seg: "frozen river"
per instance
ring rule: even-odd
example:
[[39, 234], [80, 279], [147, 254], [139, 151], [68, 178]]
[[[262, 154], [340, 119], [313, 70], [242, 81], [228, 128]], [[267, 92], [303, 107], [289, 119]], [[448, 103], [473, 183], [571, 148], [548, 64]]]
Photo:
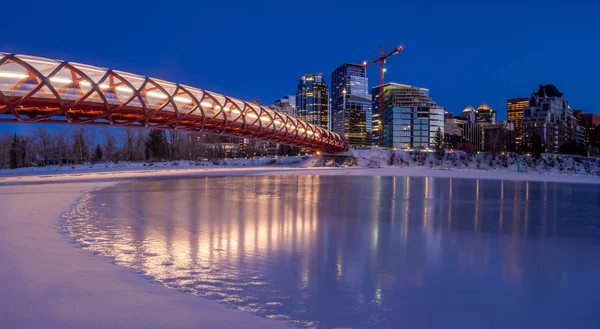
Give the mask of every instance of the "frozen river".
[[242, 176], [143, 181], [117, 185], [87, 195], [66, 221], [66, 229], [85, 248], [112, 259], [118, 265], [130, 268], [171, 288], [217, 300], [237, 308], [302, 326], [331, 328], [597, 328], [600, 318], [600, 190], [597, 185], [435, 178], [335, 176]]

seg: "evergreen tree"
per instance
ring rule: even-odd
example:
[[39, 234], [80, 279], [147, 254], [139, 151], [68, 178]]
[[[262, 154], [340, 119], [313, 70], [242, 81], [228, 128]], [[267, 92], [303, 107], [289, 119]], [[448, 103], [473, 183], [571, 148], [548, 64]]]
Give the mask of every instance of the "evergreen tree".
[[13, 169], [24, 167], [26, 164], [26, 156], [27, 154], [26, 143], [24, 139], [17, 136], [16, 132], [13, 136], [9, 153], [10, 168]]
[[439, 126], [434, 137], [433, 141], [433, 145], [436, 151], [436, 156], [440, 159], [444, 156], [444, 152], [443, 148], [444, 144], [444, 137], [441, 131], [440, 127]]
[[444, 144], [444, 137], [442, 133], [440, 128], [438, 126], [435, 136], [433, 140], [433, 145], [436, 150], [439, 150], [443, 148]]
[[26, 141], [24, 138], [20, 138], [18, 145], [19, 154], [20, 158], [20, 162], [22, 167], [25, 167], [27, 163], [26, 164], [27, 148]]
[[146, 146], [146, 152], [147, 158], [151, 161], [158, 159], [158, 160], [167, 158], [168, 152], [167, 140], [164, 132], [160, 130], [154, 129], [149, 132], [148, 138], [145, 144]]
[[541, 154], [544, 150], [541, 137], [539, 134], [536, 134], [532, 136], [532, 145], [531, 149], [533, 154], [535, 158], [540, 158]]
[[20, 168], [21, 166], [20, 162], [21, 158], [19, 153], [19, 139], [16, 133], [15, 133], [13, 137], [9, 154], [10, 160], [10, 168], [13, 169]]
[[561, 144], [559, 148], [559, 152], [562, 154], [579, 155], [585, 156], [586, 154], [585, 146], [582, 144], [580, 144], [573, 140], [569, 141], [562, 144]]
[[101, 146], [98, 143], [95, 150], [95, 152], [94, 157], [96, 162], [98, 162], [102, 160], [103, 156], [103, 154]]

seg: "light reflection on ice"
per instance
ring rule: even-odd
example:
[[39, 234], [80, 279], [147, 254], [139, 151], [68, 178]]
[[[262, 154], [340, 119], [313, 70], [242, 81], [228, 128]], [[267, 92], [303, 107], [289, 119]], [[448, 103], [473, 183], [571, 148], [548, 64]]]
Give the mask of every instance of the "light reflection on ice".
[[[586, 280], [586, 287], [600, 288], [600, 221], [600, 191], [595, 186], [543, 183], [402, 177], [262, 177], [252, 176], [137, 182], [120, 185], [86, 195], [68, 217], [65, 228], [82, 247], [110, 258], [118, 265], [132, 268], [171, 288], [206, 297], [267, 317], [309, 327], [392, 327], [400, 321], [414, 328], [443, 326], [453, 319], [464, 328], [487, 327], [494, 321], [507, 321], [503, 315], [507, 312], [526, 317], [528, 307], [542, 307], [548, 315], [536, 322], [551, 327], [560, 327], [564, 306], [570, 303], [583, 313], [595, 303], [583, 297], [574, 301], [567, 298], [574, 274], [585, 270], [597, 275]], [[424, 320], [423, 311], [431, 307], [438, 313], [434, 319]], [[550, 296], [548, 300], [531, 299], [532, 294]], [[500, 310], [490, 296], [495, 296], [505, 309]], [[458, 301], [447, 305], [448, 298]]]

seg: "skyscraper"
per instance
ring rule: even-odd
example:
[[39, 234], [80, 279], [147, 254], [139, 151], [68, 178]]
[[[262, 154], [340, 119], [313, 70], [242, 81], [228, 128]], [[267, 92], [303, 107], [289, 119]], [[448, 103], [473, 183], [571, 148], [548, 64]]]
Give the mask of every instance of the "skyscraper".
[[489, 105], [485, 104], [481, 104], [478, 108], [476, 112], [477, 121], [480, 125], [495, 124], [496, 122], [496, 111], [490, 108]]
[[543, 149], [548, 153], [555, 153], [559, 152], [559, 147], [563, 144], [570, 141], [575, 140], [576, 126], [576, 121], [572, 111], [562, 93], [553, 85], [540, 85], [538, 91], [531, 94], [528, 106], [524, 109], [523, 120], [523, 136], [522, 145], [530, 150], [533, 146], [536, 136], [539, 136]]
[[476, 111], [472, 106], [468, 106], [461, 112], [461, 116], [465, 119], [472, 122], [476, 122]]
[[438, 128], [443, 135], [444, 131], [444, 108], [438, 105], [430, 98], [428, 89], [395, 83], [388, 83], [383, 86], [377, 86], [372, 89], [372, 94], [379, 93], [379, 87], [384, 87], [384, 108], [385, 108], [383, 120], [384, 134], [384, 147], [404, 149], [415, 148], [425, 148], [433, 146], [433, 140], [438, 130]]
[[529, 102], [528, 98], [514, 98], [507, 100], [507, 122], [513, 124], [514, 128], [514, 141], [516, 150], [521, 150], [523, 129], [523, 117], [524, 109], [528, 106]]
[[323, 128], [329, 129], [329, 121], [328, 90], [325, 78], [323, 77], [322, 73], [317, 73], [315, 74], [310, 74], [302, 75], [299, 80], [296, 96], [296, 101], [297, 113], [300, 119]]
[[368, 93], [368, 79], [365, 71], [362, 65], [345, 63], [332, 72], [331, 89], [332, 131], [344, 136], [350, 145], [354, 147], [367, 147], [371, 145], [372, 124], [371, 117], [371, 100]]
[[464, 120], [462, 123], [463, 142], [471, 145], [470, 149], [473, 151], [482, 150], [482, 132], [481, 125], [477, 121], [477, 112], [472, 106], [468, 106], [462, 111], [461, 116]]
[[381, 128], [382, 121], [380, 117], [380, 108], [379, 95], [380, 85], [372, 88], [371, 94], [372, 96], [372, 145], [379, 146], [383, 147], [383, 139], [380, 139], [380, 135], [382, 131]]

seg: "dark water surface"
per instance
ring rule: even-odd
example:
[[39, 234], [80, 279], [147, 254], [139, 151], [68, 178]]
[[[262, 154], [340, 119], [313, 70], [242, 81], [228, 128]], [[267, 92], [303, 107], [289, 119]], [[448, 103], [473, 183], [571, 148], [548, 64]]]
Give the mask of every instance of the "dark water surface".
[[322, 328], [340, 327], [357, 328], [600, 328], [600, 186], [576, 184], [403, 177], [247, 176], [180, 179], [126, 183], [91, 193], [75, 209], [66, 223], [67, 230], [85, 248], [111, 258], [119, 265], [137, 270], [172, 288], [217, 300], [237, 308], [302, 326]]

